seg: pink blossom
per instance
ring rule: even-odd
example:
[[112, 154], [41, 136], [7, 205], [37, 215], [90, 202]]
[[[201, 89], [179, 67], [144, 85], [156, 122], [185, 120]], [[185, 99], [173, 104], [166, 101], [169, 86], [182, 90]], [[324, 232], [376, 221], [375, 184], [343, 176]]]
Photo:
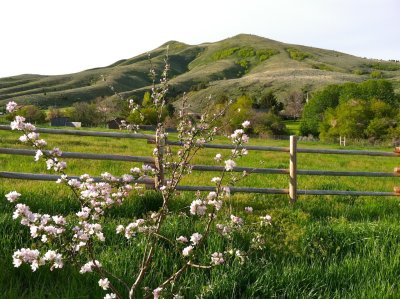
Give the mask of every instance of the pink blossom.
[[219, 177], [213, 177], [211, 180], [211, 182], [216, 183], [216, 184], [220, 182], [221, 180], [221, 178]]
[[11, 191], [13, 192], [10, 192], [7, 194], [5, 196], [9, 202], [15, 202], [21, 195], [21, 194], [15, 191]]
[[197, 199], [192, 202], [190, 206], [190, 213], [193, 215], [204, 216], [206, 212], [207, 208], [205, 204], [201, 199]]
[[250, 125], [251, 124], [250, 121], [247, 120], [243, 122], [242, 125], [243, 128], [248, 128]]
[[219, 153], [215, 155], [217, 156], [214, 157], [214, 161], [215, 159], [218, 163], [219, 162], [222, 160], [222, 155]]
[[13, 101], [9, 101], [11, 102], [8, 102], [6, 106], [6, 110], [10, 113], [14, 112], [17, 106], [17, 103]]
[[33, 250], [28, 248], [23, 248], [21, 249], [16, 251], [13, 255], [13, 261], [14, 267], [19, 267], [22, 263], [26, 263], [31, 264], [31, 268], [33, 272], [36, 271], [39, 266], [44, 264], [44, 260], [40, 258], [40, 253], [37, 249]]
[[53, 270], [55, 268], [62, 268], [64, 264], [63, 265], [62, 255], [58, 253], [57, 252], [57, 251], [50, 250], [46, 252], [43, 259], [46, 261], [52, 262], [53, 263], [50, 269], [51, 270]]
[[252, 213], [253, 212], [253, 208], [249, 206], [250, 207], [245, 207], [245, 211], [248, 213]]
[[208, 204], [214, 206], [215, 208], [215, 210], [219, 211], [222, 207], [223, 202], [221, 200], [217, 200], [213, 199], [215, 200], [210, 200], [209, 199]]
[[193, 245], [197, 245], [202, 238], [203, 237], [202, 235], [198, 233], [194, 233], [190, 238], [191, 241]]
[[125, 227], [122, 225], [118, 225], [116, 229], [116, 233], [119, 234], [123, 232], [124, 230], [125, 232]]
[[230, 216], [232, 222], [235, 224], [240, 225], [238, 226], [243, 225], [244, 221], [243, 223], [243, 219], [237, 216], [233, 215]]
[[94, 267], [98, 267], [100, 268], [102, 266], [100, 262], [96, 260], [92, 261], [90, 261], [81, 267], [80, 271], [78, 271], [82, 274], [89, 272], [94, 272], [92, 271], [96, 268]]
[[154, 297], [154, 299], [158, 299], [160, 295], [160, 293], [161, 293], [163, 289], [162, 287], [157, 287], [159, 288], [154, 289], [152, 293]]
[[221, 224], [217, 224], [216, 227], [216, 228], [219, 232], [220, 233], [225, 236], [226, 236], [231, 232], [231, 228], [225, 225]]
[[224, 263], [223, 254], [218, 252], [214, 252], [211, 256], [211, 263], [214, 265], [219, 265]]
[[181, 237], [176, 238], [177, 241], [183, 243], [187, 243], [188, 241], [189, 240], [185, 237], [183, 236], [179, 236]]
[[59, 156], [59, 158], [62, 154], [62, 152], [59, 148], [55, 147], [51, 152], [50, 150], [50, 154], [54, 156]]
[[185, 247], [182, 252], [183, 257], [184, 256], [188, 256], [191, 255], [192, 252], [194, 247], [190, 245], [190, 246]]
[[11, 129], [14, 130], [23, 130], [25, 127], [26, 126], [24, 122], [25, 120], [25, 118], [21, 116], [16, 116], [14, 121], [10, 123]]
[[141, 172], [141, 170], [137, 167], [133, 168], [131, 168], [130, 171], [132, 174], [140, 174]]
[[225, 163], [225, 169], [226, 171], [230, 171], [234, 169], [233, 168], [237, 165], [236, 164], [233, 160], [229, 159], [230, 160], [226, 160]]
[[19, 137], [19, 140], [24, 143], [28, 142], [28, 137], [25, 135], [23, 135]]
[[100, 279], [98, 282], [99, 286], [104, 290], [107, 290], [109, 288], [110, 284], [109, 280], [107, 279], [109, 278], [103, 278], [105, 279]]
[[270, 224], [272, 219], [272, 218], [271, 216], [267, 214], [268, 215], [262, 216], [260, 217], [261, 221], [261, 223], [263, 223]]
[[217, 193], [213, 191], [211, 192], [207, 195], [207, 200], [212, 200], [216, 198], [217, 197]]
[[35, 161], [39, 161], [40, 157], [43, 156], [43, 152], [41, 150], [37, 150], [34, 158]]

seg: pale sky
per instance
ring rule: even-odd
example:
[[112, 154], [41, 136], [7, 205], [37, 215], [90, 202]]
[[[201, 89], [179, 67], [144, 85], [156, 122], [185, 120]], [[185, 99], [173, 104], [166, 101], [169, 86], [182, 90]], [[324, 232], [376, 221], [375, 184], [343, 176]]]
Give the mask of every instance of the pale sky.
[[203, 0], [199, 1], [181, 0], [26, 0], [0, 0], [0, 77], [30, 73], [47, 75], [77, 72], [85, 69], [109, 65], [118, 60], [132, 57], [151, 50], [170, 40], [176, 40], [190, 44], [218, 41], [242, 33], [253, 34], [284, 42], [335, 50], [362, 57], [382, 59], [400, 59], [400, 0]]

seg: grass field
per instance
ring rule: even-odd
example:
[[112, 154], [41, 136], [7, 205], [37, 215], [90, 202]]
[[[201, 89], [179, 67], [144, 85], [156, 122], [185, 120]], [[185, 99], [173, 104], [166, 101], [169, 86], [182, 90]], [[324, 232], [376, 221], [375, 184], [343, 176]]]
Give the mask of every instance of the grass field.
[[[396, 298], [400, 296], [399, 284], [400, 266], [400, 201], [397, 197], [313, 196], [301, 196], [294, 206], [289, 205], [287, 196], [236, 194], [233, 198], [233, 209], [239, 214], [245, 206], [253, 206], [255, 213], [246, 218], [254, 218], [267, 213], [273, 216], [273, 224], [265, 229], [266, 243], [264, 249], [254, 252], [244, 265], [229, 261], [222, 266], [209, 270], [191, 270], [181, 277], [182, 293], [186, 298], [282, 298]], [[0, 223], [0, 282], [1, 298], [101, 298], [105, 294], [97, 285], [98, 278], [94, 275], [82, 275], [72, 266], [66, 266], [64, 270], [51, 272], [47, 269], [40, 269], [33, 274], [28, 267], [13, 268], [11, 256], [15, 249], [32, 246], [27, 229], [12, 220], [12, 205], [4, 199], [4, 194], [15, 189], [22, 194], [22, 201], [28, 203], [33, 210], [52, 214], [61, 213], [68, 215], [77, 211], [79, 207], [68, 190], [50, 182], [38, 182], [0, 179]], [[138, 252], [145, 246], [145, 240], [140, 238], [128, 243], [112, 232], [118, 223], [124, 223], [148, 210], [155, 210], [161, 198], [150, 191], [145, 197], [131, 197], [122, 208], [110, 211], [111, 221], [104, 223], [106, 238], [105, 246], [96, 248], [99, 256], [121, 276], [127, 278], [131, 277], [139, 270], [133, 266], [141, 257]], [[47, 135], [42, 134], [51, 146], [58, 146], [65, 151], [139, 155], [148, 156], [153, 147], [142, 140], [117, 139]], [[299, 169], [313, 169], [390, 172], [397, 164], [396, 158], [298, 154]], [[299, 189], [320, 189], [390, 191], [398, 182], [398, 178], [343, 178], [300, 176]], [[127, 172], [135, 163], [77, 160], [70, 159], [68, 168], [69, 174], [89, 173], [94, 176], [106, 171], [118, 175]], [[247, 158], [240, 161], [239, 166], [288, 168], [288, 153], [262, 152], [250, 152]], [[46, 173], [44, 165], [33, 162], [33, 157], [0, 155], [0, 167], [1, 171], [12, 171]], [[151, 287], [180, 263], [166, 244], [161, 244], [161, 250], [155, 261], [159, 270], [148, 278], [145, 284]], [[287, 188], [289, 178], [285, 175], [251, 175], [239, 184], [242, 186], [280, 188]], [[182, 234], [188, 235], [196, 224], [192, 218], [178, 217], [166, 223], [165, 233], [172, 237]], [[195, 172], [184, 180], [184, 184], [207, 185], [215, 173], [201, 173]], [[0, 131], [0, 143], [2, 147], [23, 148], [16, 141], [19, 135], [14, 132]], [[182, 209], [188, 206], [193, 199], [193, 193], [182, 193], [173, 203], [172, 209]], [[214, 252], [225, 242], [218, 235], [212, 235], [204, 251]], [[216, 150], [203, 150], [195, 162], [199, 164], [211, 164]], [[288, 141], [252, 140], [252, 144], [282, 146], [288, 146]], [[300, 142], [298, 147], [317, 147], [335, 148], [339, 146]], [[249, 246], [250, 229], [237, 242], [244, 247]], [[391, 151], [390, 147], [373, 149]]]

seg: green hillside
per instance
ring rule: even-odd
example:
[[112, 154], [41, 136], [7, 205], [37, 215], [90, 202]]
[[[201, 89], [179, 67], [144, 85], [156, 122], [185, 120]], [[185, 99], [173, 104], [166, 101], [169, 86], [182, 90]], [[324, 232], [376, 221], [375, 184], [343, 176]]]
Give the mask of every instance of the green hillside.
[[[208, 104], [210, 94], [215, 98], [221, 95], [236, 96], [246, 93], [253, 95], [261, 94], [266, 89], [272, 89], [281, 101], [292, 91], [302, 90], [311, 91], [328, 84], [348, 82], [359, 82], [375, 77], [382, 77], [393, 82], [396, 88], [400, 88], [400, 63], [361, 58], [339, 52], [297, 45], [287, 44], [252, 35], [241, 34], [218, 42], [192, 45], [171, 41], [150, 52], [153, 63], [161, 70], [167, 46], [169, 50], [171, 69], [170, 77], [171, 81], [170, 95], [179, 102], [179, 95], [188, 92], [194, 110], [199, 110]], [[92, 69], [73, 74], [52, 76], [28, 75], [0, 78], [0, 105], [11, 99], [23, 103], [34, 103], [43, 107], [54, 106], [63, 107], [79, 101], [91, 101], [97, 98], [115, 96], [110, 86], [123, 97], [140, 96], [150, 88], [151, 81], [148, 75], [149, 65], [147, 53], [132, 58], [121, 60], [107, 67]]]

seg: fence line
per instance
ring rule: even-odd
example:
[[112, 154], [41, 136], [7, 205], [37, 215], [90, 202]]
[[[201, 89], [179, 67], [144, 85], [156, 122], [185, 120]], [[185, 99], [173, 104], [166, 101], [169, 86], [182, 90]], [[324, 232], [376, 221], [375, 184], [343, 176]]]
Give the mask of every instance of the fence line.
[[[61, 157], [66, 158], [97, 160], [117, 161], [134, 162], [140, 162], [154, 164], [154, 158], [150, 157], [106, 154], [97, 154], [74, 152], [62, 152]], [[400, 173], [396, 172], [362, 172], [340, 171], [309, 170], [301, 170], [297, 169], [296, 171], [297, 175], [324, 176], [343, 176], [366, 177], [400, 177]], [[255, 174], [255, 173], [262, 174], [279, 174], [283, 175], [290, 174], [289, 169], [266, 168], [238, 167], [234, 167], [232, 171], [235, 172], [244, 172]], [[35, 150], [18, 149], [8, 148], [0, 148], [0, 154], [9, 154], [30, 156], [34, 156], [36, 152]], [[224, 170], [224, 166], [196, 165], [190, 165], [191, 169], [196, 171], [219, 172]], [[45, 153], [50, 153], [50, 151], [42, 151]]]
[[[319, 149], [307, 148], [297, 148], [297, 140], [296, 136], [290, 136], [290, 147], [252, 146], [244, 147], [249, 150], [281, 152], [288, 152], [290, 157], [289, 164], [289, 169], [235, 167], [232, 171], [241, 172], [271, 174], [282, 174], [289, 175], [289, 189], [232, 187], [231, 192], [257, 193], [270, 194], [288, 194], [291, 202], [297, 201], [297, 195], [340, 195], [363, 196], [396, 196], [400, 194], [396, 192], [344, 191], [346, 190], [298, 190], [297, 185], [297, 175], [326, 176], [350, 176], [373, 177], [400, 177], [400, 171], [388, 172], [365, 172], [310, 170], [297, 170], [297, 154], [302, 153], [307, 153], [372, 156], [391, 157], [400, 157], [399, 152], [393, 152], [350, 150]], [[109, 132], [103, 132], [72, 130], [68, 130], [37, 128], [37, 132], [52, 134], [61, 134], [81, 136], [146, 139], [151, 143], [155, 143], [156, 135], [140, 134]], [[67, 158], [140, 162], [152, 164], [157, 163], [153, 157], [100, 154], [83, 153], [73, 152], [63, 152], [62, 157]], [[52, 175], [6, 172], [0, 172], [0, 177], [4, 178], [53, 181], [59, 177]], [[35, 154], [35, 150], [0, 148], [0, 154], [31, 155]], [[210, 191], [215, 190], [215, 187], [209, 186], [177, 186], [177, 190], [186, 191]], [[193, 170], [202, 171], [224, 171], [224, 166], [190, 165]], [[205, 148], [226, 149], [234, 149], [235, 145], [223, 144], [205, 144], [201, 146]], [[165, 144], [172, 145], [183, 145], [178, 141], [174, 141], [166, 140]], [[147, 185], [156, 183], [154, 180], [146, 181], [140, 180], [136, 183], [142, 183]], [[11, 130], [10, 126], [0, 125], [0, 130]]]
[[[36, 128], [35, 132], [51, 134], [64, 135], [88, 136], [101, 137], [127, 138], [140, 139], [155, 140], [155, 136], [150, 134], [132, 133], [107, 132], [78, 130], [70, 129], [72, 130], [60, 129], [37, 128]], [[0, 125], [0, 130], [11, 130], [11, 127], [8, 125]]]
[[[381, 192], [359, 191], [349, 191], [327, 190], [296, 190], [296, 193], [302, 195], [339, 195], [362, 196], [399, 196], [400, 194], [393, 192]], [[4, 172], [0, 171], [0, 178], [15, 179], [37, 180], [40, 181], [55, 181], [62, 177], [58, 175], [39, 174], [12, 172]], [[289, 189], [263, 188], [239, 187], [230, 187], [230, 193], [248, 193], [271, 194], [289, 194]], [[179, 191], [215, 191], [215, 187], [211, 186], [194, 186], [178, 185], [176, 189]], [[144, 178], [140, 178], [132, 182], [135, 183], [149, 185], [154, 185], [154, 179]], [[93, 179], [97, 182], [102, 181], [102, 177], [94, 177]], [[69, 176], [70, 179], [79, 179], [79, 176]]]

